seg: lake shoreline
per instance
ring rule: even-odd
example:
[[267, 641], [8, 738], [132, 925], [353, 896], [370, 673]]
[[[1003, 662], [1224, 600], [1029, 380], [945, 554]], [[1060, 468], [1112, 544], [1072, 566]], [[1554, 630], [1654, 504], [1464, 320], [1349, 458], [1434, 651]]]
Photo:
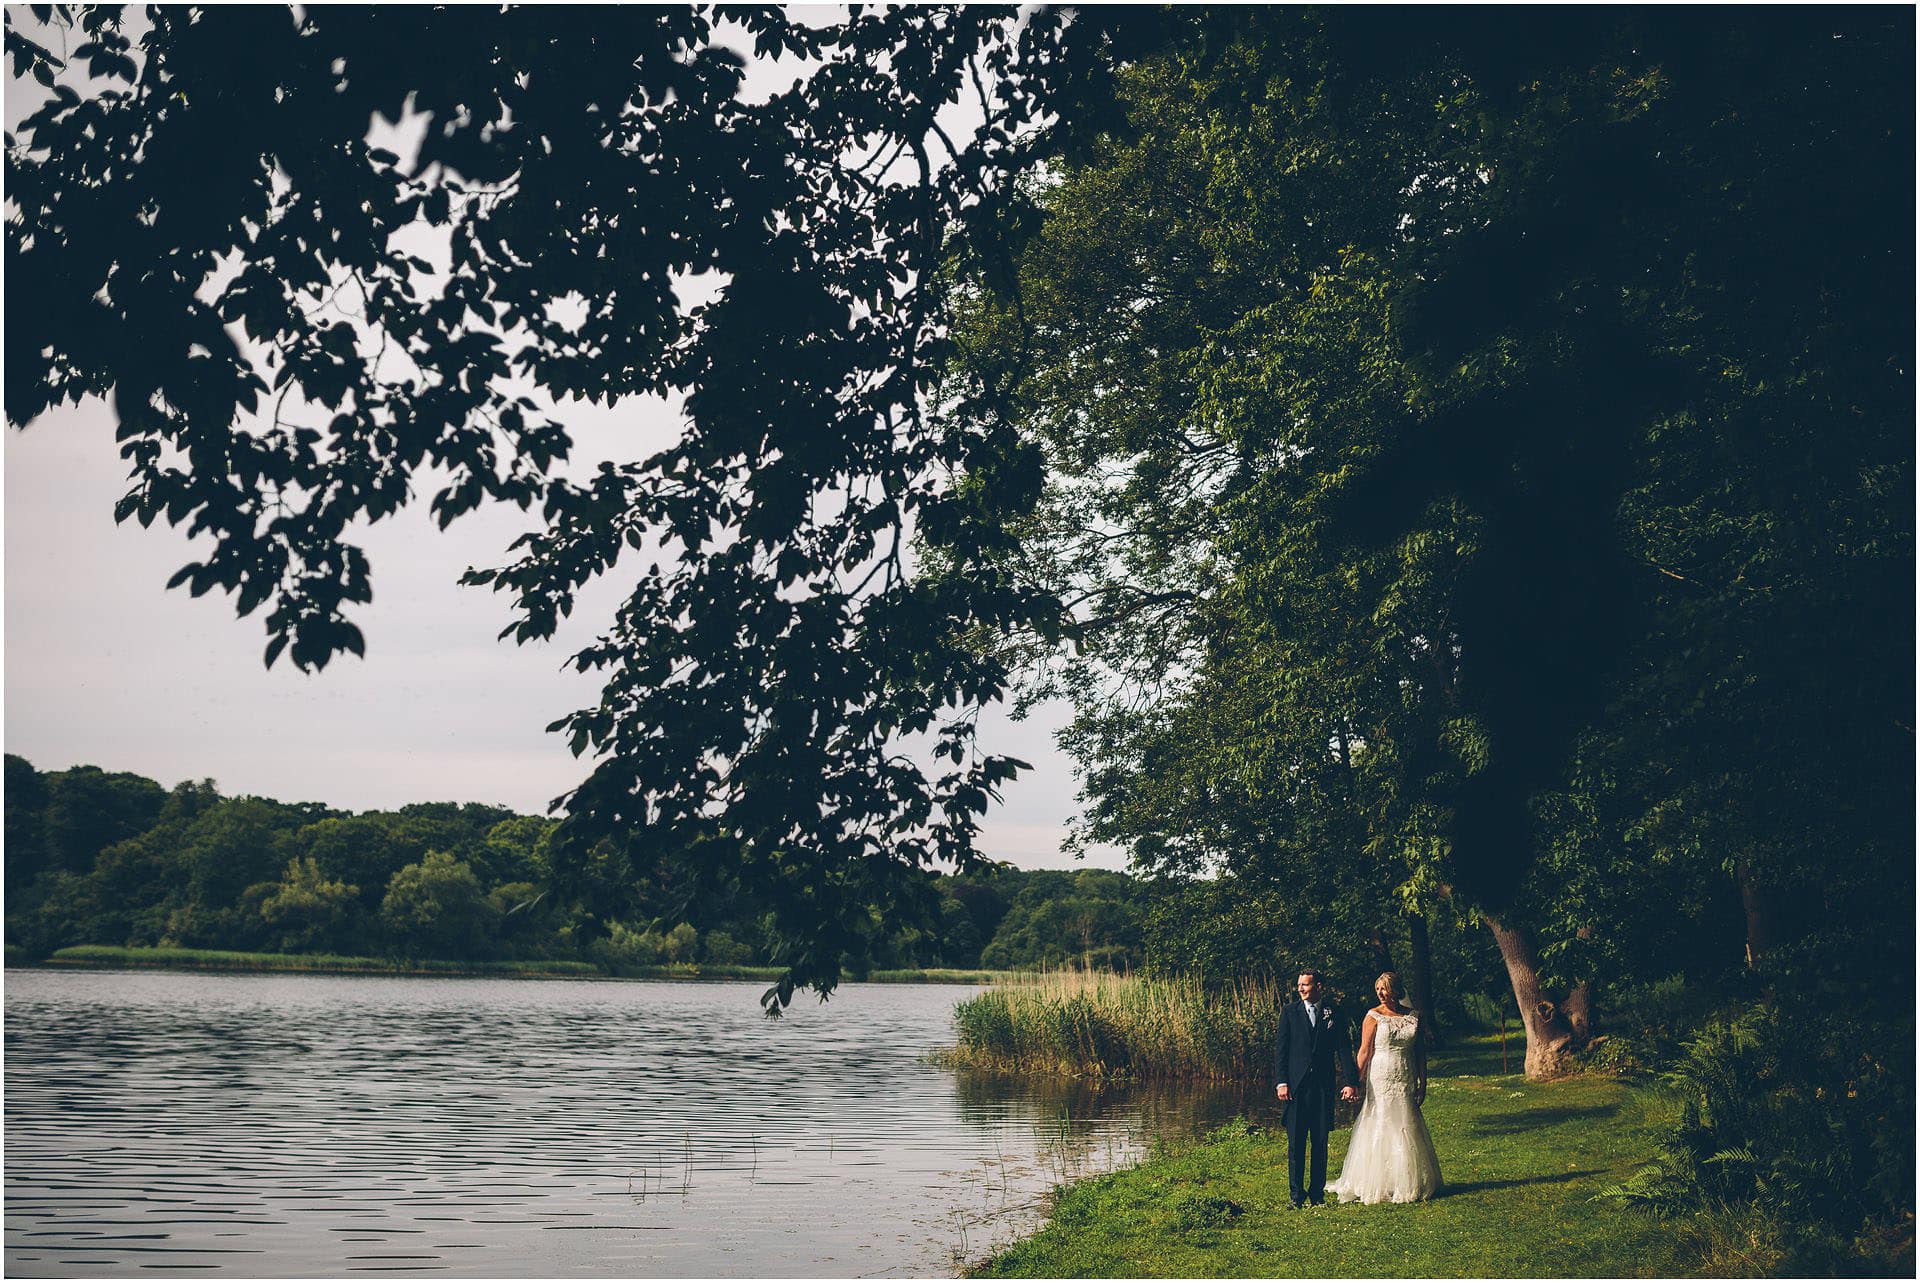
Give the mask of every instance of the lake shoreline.
[[[1286, 1277], [1676, 1275], [1703, 1272], [1671, 1224], [1596, 1194], [1629, 1178], [1651, 1159], [1673, 1107], [1659, 1093], [1617, 1078], [1588, 1075], [1537, 1084], [1498, 1072], [1498, 1053], [1491, 1037], [1468, 1036], [1437, 1056], [1427, 1112], [1448, 1184], [1441, 1197], [1428, 1203], [1371, 1207], [1332, 1205], [1296, 1213], [1288, 1205], [1285, 1131], [1238, 1124], [1136, 1166], [1062, 1187], [1043, 1229], [969, 1268], [970, 1277]], [[1349, 1132], [1336, 1130], [1328, 1175], [1338, 1172]], [[1538, 1233], [1546, 1224], [1558, 1227], [1548, 1239]]]
[[[153, 970], [204, 973], [382, 976], [600, 981], [632, 980], [706, 982], [777, 981], [783, 973], [781, 968], [703, 964], [677, 964], [624, 968], [611, 973], [591, 963], [562, 960], [526, 960], [491, 962], [463, 962], [163, 948], [131, 948], [80, 945], [60, 949], [48, 958], [25, 961], [9, 950], [7, 969], [80, 970]], [[1005, 973], [981, 970], [931, 969], [875, 971], [863, 977], [847, 977], [842, 983], [982, 985], [992, 983]]]

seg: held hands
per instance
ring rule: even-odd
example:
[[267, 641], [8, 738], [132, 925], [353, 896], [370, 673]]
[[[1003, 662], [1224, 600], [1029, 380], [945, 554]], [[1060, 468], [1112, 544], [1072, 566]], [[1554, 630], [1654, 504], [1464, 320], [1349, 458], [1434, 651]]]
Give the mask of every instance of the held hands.
[[[1351, 1086], [1341, 1088], [1340, 1095], [1341, 1100], [1350, 1102], [1358, 1099], [1358, 1090]], [[1276, 1092], [1277, 1098], [1284, 1102], [1292, 1099], [1288, 1084], [1282, 1083], [1277, 1085]], [[1424, 1083], [1420, 1089], [1422, 1096], [1424, 1095]]]

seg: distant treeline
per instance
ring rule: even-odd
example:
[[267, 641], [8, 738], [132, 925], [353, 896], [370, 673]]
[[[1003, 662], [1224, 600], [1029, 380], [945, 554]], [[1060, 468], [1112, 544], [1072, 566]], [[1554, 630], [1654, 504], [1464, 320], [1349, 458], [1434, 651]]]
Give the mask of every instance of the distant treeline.
[[[150, 946], [438, 959], [578, 959], [616, 971], [672, 964], [773, 965], [766, 916], [745, 902], [696, 922], [675, 919], [670, 887], [630, 919], [596, 931], [585, 930], [585, 909], [547, 893], [547, 862], [555, 821], [477, 803], [416, 803], [391, 811], [347, 812], [316, 804], [222, 795], [211, 780], [185, 781], [169, 790], [148, 777], [87, 766], [45, 773], [12, 753], [5, 757], [6, 943], [37, 959], [69, 945]], [[1123, 873], [1097, 871], [1004, 871], [933, 879], [941, 901], [937, 928], [881, 931], [869, 956], [850, 960], [851, 970], [1055, 966], [1129, 967], [1141, 965], [1146, 903], [1141, 884]]]
[[[686, 895], [672, 885], [654, 888], [625, 920], [590, 927], [589, 908], [549, 889], [548, 864], [556, 821], [475, 803], [422, 802], [387, 811], [346, 812], [318, 804], [222, 795], [212, 780], [186, 781], [169, 789], [147, 777], [86, 766], [46, 773], [12, 753], [5, 758], [6, 943], [32, 960], [69, 946], [155, 947], [436, 960], [566, 960], [592, 963], [616, 974], [690, 963], [708, 967], [777, 966], [770, 914], [746, 900], [682, 917]], [[1406, 945], [1307, 916], [1224, 909], [1212, 884], [1153, 882], [1103, 868], [1068, 871], [1002, 869], [962, 876], [929, 875], [940, 909], [932, 927], [877, 923], [867, 955], [847, 960], [850, 974], [914, 968], [1084, 968], [1214, 974], [1283, 973], [1306, 963], [1327, 967], [1363, 996], [1376, 967]], [[1503, 992], [1497, 959], [1479, 931], [1433, 930], [1435, 1003], [1443, 1019]]]

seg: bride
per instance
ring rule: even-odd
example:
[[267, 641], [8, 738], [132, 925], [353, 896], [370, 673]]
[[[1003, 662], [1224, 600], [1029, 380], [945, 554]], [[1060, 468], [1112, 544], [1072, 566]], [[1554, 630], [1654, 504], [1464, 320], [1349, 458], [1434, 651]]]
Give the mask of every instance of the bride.
[[1327, 1191], [1341, 1200], [1365, 1203], [1416, 1201], [1433, 1198], [1442, 1186], [1437, 1157], [1420, 1109], [1427, 1091], [1426, 1057], [1417, 1014], [1398, 998], [1398, 976], [1389, 970], [1376, 979], [1375, 992], [1381, 1004], [1366, 1014], [1356, 1063], [1366, 1094], [1352, 1132], [1342, 1171]]

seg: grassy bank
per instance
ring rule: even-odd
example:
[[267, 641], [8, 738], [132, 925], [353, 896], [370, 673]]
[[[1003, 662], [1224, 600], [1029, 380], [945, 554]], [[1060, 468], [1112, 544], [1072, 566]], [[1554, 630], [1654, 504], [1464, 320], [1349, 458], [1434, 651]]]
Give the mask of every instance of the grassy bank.
[[[627, 965], [618, 968], [612, 973], [621, 978], [648, 979], [683, 979], [776, 981], [783, 975], [783, 969], [777, 967], [702, 963], [691, 964]], [[1005, 979], [1010, 973], [994, 971], [949, 969], [900, 969], [874, 971], [862, 976], [846, 975], [842, 983], [921, 983], [988, 984]]]
[[[324, 954], [286, 954], [179, 948], [137, 948], [85, 945], [59, 949], [45, 963], [58, 967], [141, 968], [200, 971], [499, 976], [542, 978], [607, 978], [608, 972], [590, 962], [559, 960], [483, 961], [406, 960]], [[669, 964], [619, 969], [618, 978], [686, 980], [778, 980], [781, 968], [711, 964]], [[866, 982], [986, 984], [1004, 977], [1006, 973], [941, 969], [876, 971], [863, 978]], [[7, 965], [20, 965], [24, 960], [9, 949]]]
[[989, 984], [1004, 983], [1019, 974], [1007, 971], [928, 968], [924, 969], [894, 969], [873, 971], [859, 980], [866, 983], [920, 983]]
[[947, 1058], [955, 1065], [988, 1072], [1156, 1079], [1259, 1081], [1270, 1072], [1278, 1014], [1291, 994], [1272, 981], [1246, 980], [1207, 989], [1195, 980], [1093, 972], [1063, 971], [1019, 975], [957, 1006], [958, 1043]]
[[[1441, 1198], [1412, 1206], [1334, 1206], [1294, 1213], [1289, 1206], [1284, 1131], [1235, 1128], [1122, 1172], [1079, 1183], [1062, 1192], [1048, 1227], [975, 1270], [993, 1277], [1186, 1276], [1190, 1277], [1651, 1276], [1699, 1272], [1700, 1240], [1688, 1225], [1665, 1222], [1596, 1195], [1642, 1167], [1671, 1119], [1670, 1106], [1658, 1095], [1611, 1078], [1579, 1078], [1539, 1085], [1501, 1074], [1497, 1038], [1464, 1039], [1437, 1057], [1426, 1112], [1447, 1184]], [[1348, 1132], [1335, 1132], [1329, 1173], [1339, 1170]]]

